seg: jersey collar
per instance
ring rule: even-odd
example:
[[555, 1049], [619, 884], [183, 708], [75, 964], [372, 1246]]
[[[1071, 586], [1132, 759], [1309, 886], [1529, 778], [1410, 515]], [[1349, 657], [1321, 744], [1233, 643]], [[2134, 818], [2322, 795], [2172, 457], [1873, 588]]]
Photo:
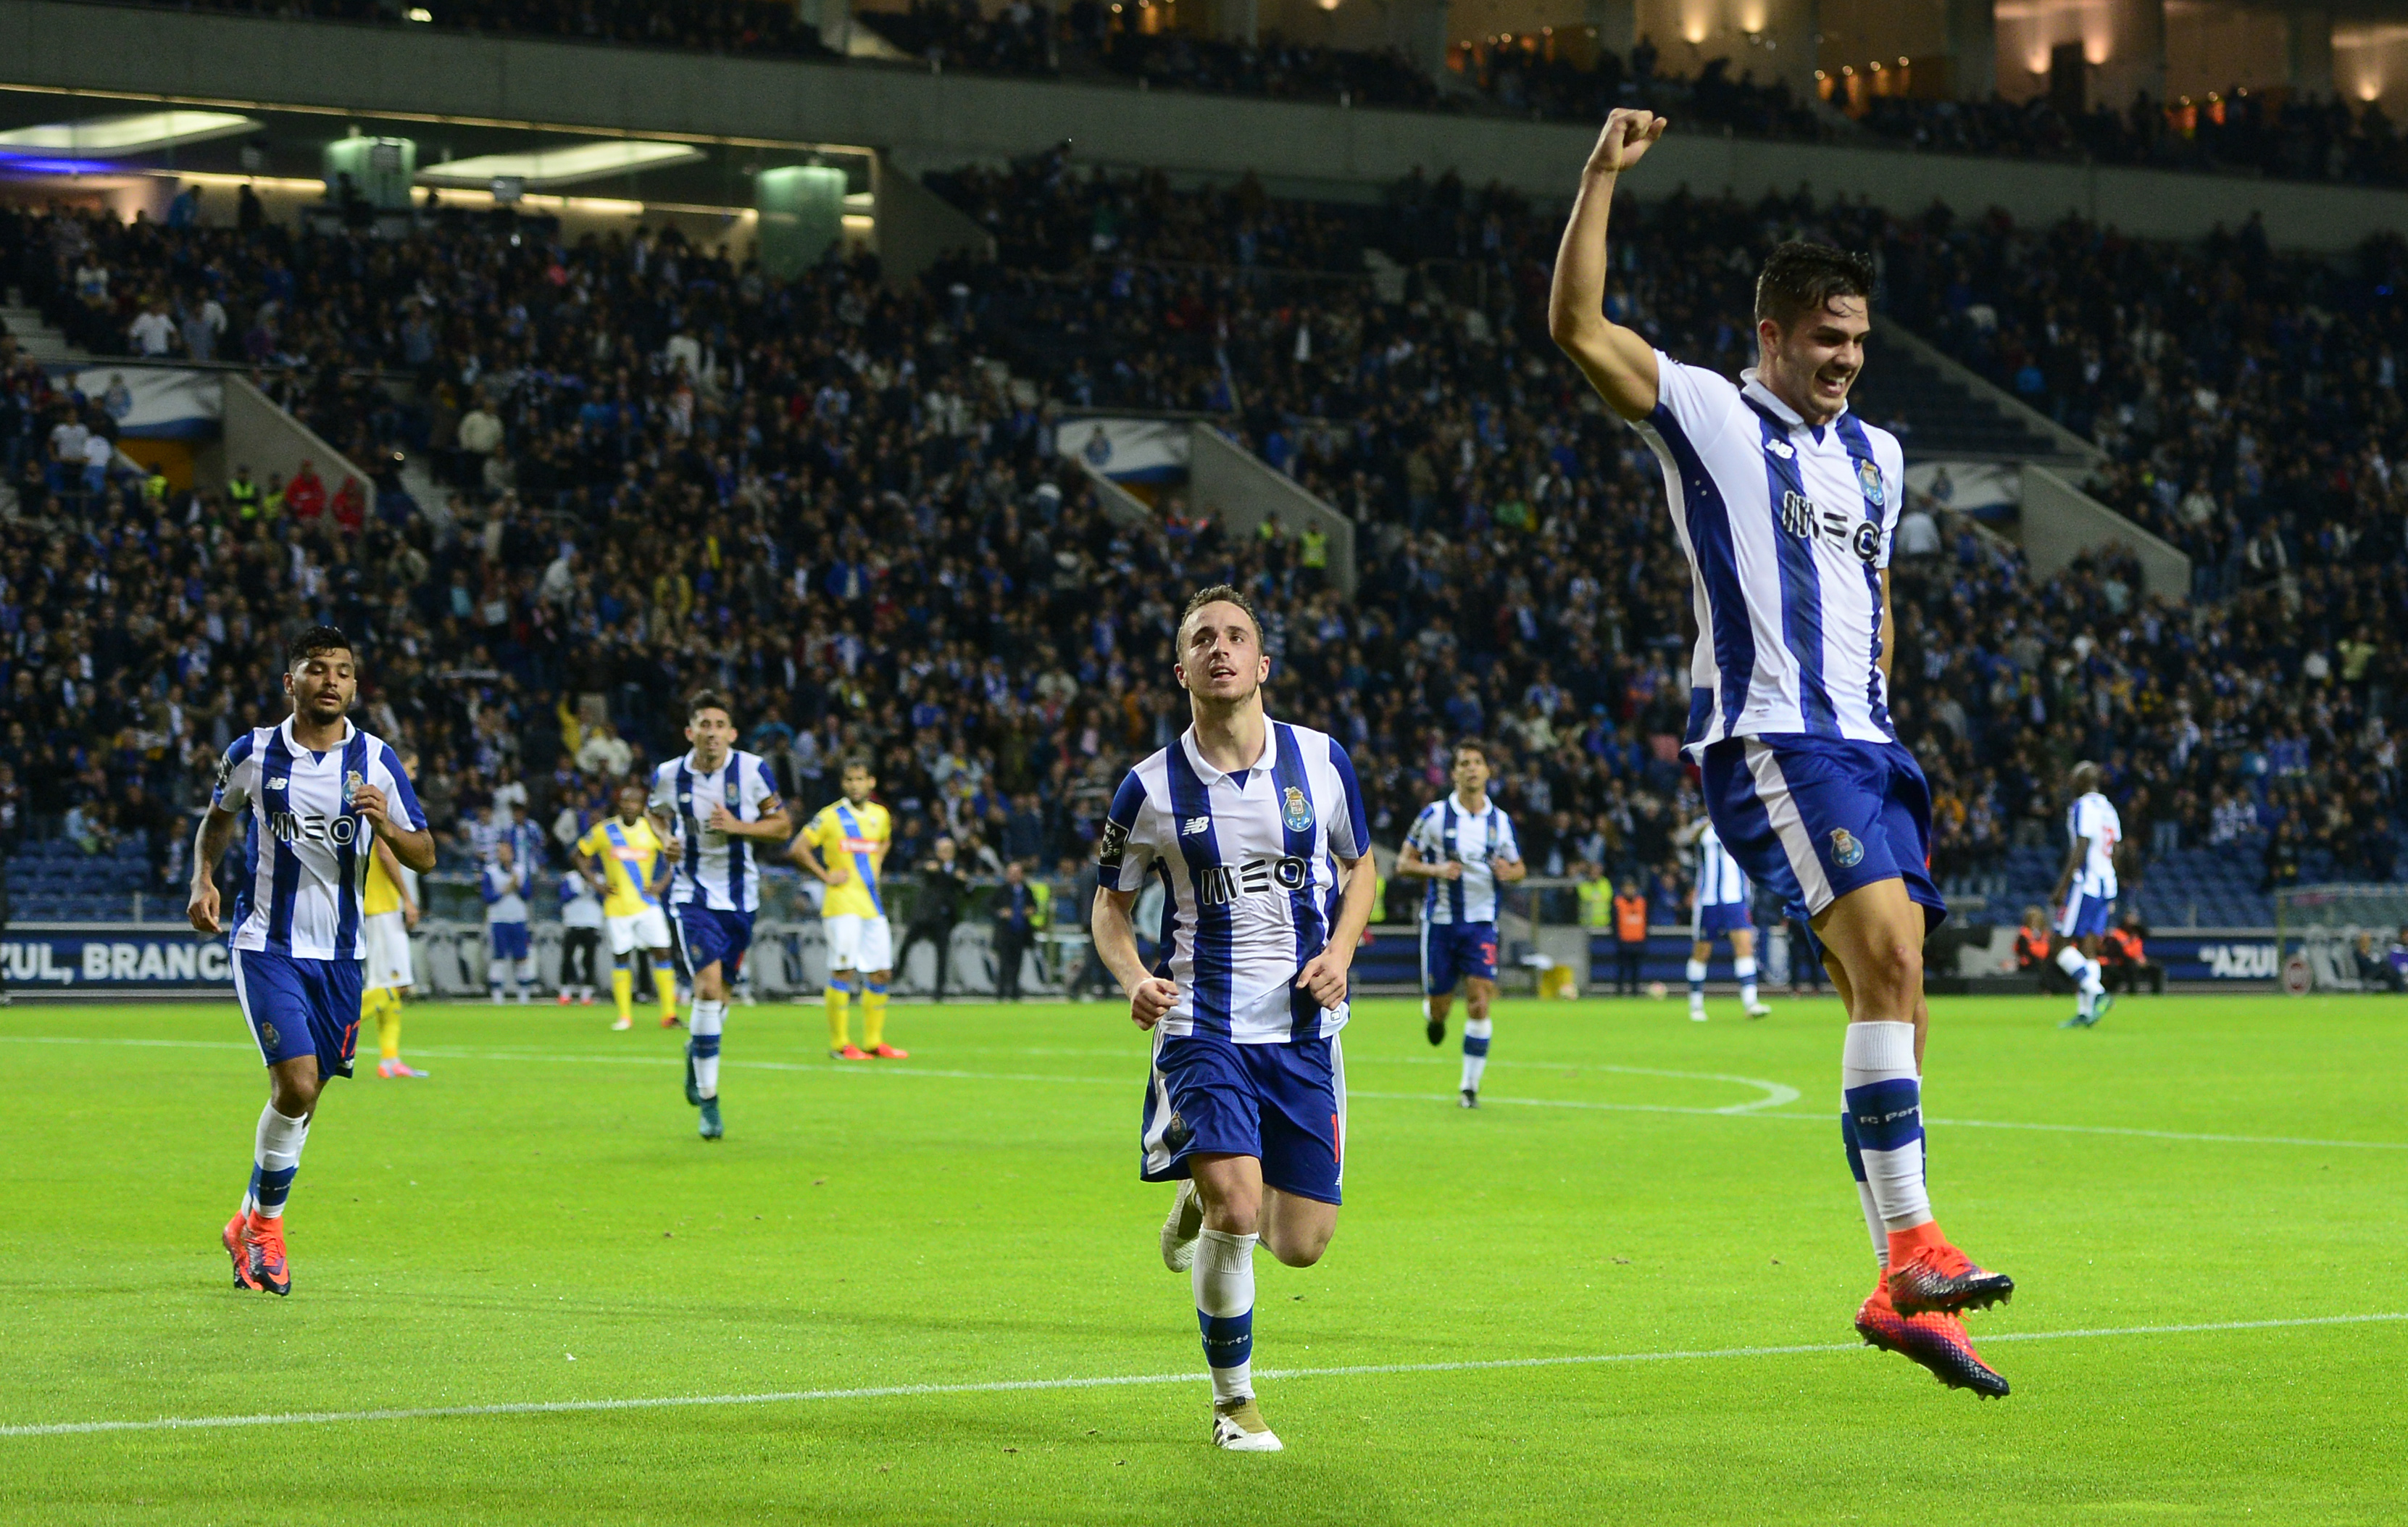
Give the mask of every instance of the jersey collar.
[[[289, 714], [276, 728], [281, 733], [287, 751], [296, 756], [306, 751], [317, 756], [319, 751], [308, 748], [298, 742], [294, 730], [294, 717]], [[343, 733], [335, 745], [323, 751], [327, 753], [339, 752], [349, 744], [359, 730], [347, 715], [343, 720]]]
[[[1189, 764], [1202, 783], [1208, 786], [1230, 776], [1215, 768], [1204, 759], [1197, 743], [1195, 729], [1193, 725], [1181, 735], [1180, 742]], [[1246, 771], [1249, 775], [1271, 771], [1278, 757], [1279, 727], [1266, 717], [1266, 738], [1264, 749], [1254, 765]], [[1244, 785], [1238, 785], [1241, 793]]]
[[[1808, 427], [1801, 414], [1777, 396], [1761, 382], [1758, 368], [1749, 367], [1741, 373], [1742, 396], [1763, 412], [1793, 430]], [[1837, 415], [1823, 427], [1827, 429], [1847, 412], [1847, 405], [1843, 403], [1841, 416]], [[1814, 431], [1820, 439], [1822, 429]]]

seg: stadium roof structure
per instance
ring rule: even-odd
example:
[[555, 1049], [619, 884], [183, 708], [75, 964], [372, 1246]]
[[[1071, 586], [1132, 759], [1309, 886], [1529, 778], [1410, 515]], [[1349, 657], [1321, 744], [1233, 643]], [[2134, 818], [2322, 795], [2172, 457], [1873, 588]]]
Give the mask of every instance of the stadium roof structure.
[[490, 153], [422, 166], [414, 177], [419, 183], [444, 187], [482, 188], [499, 180], [516, 180], [528, 191], [546, 192], [638, 171], [700, 162], [706, 155], [691, 144], [660, 141], [608, 139], [524, 152]]
[[0, 132], [0, 158], [64, 156], [105, 160], [131, 157], [165, 149], [261, 132], [265, 123], [237, 113], [185, 109], [167, 109], [39, 124]]

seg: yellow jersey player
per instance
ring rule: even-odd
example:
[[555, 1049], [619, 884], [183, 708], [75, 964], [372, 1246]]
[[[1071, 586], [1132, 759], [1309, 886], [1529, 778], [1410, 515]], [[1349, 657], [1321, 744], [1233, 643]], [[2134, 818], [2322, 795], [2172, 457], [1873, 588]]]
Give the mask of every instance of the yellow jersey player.
[[[876, 781], [866, 759], [847, 761], [841, 775], [843, 798], [817, 814], [791, 847], [793, 860], [826, 886], [822, 915], [829, 971], [825, 992], [832, 1056], [842, 1059], [907, 1059], [909, 1053], [883, 1044], [883, 1029], [892, 961], [892, 934], [880, 886], [882, 864], [892, 840], [892, 824], [887, 809], [870, 799]], [[863, 994], [864, 1044], [856, 1048], [849, 1040], [849, 1001], [855, 988]]]
[[[385, 1079], [423, 1078], [427, 1073], [402, 1061], [399, 1042], [403, 997], [413, 984], [411, 950], [408, 934], [421, 918], [416, 874], [401, 865], [388, 845], [377, 839], [371, 852], [361, 901], [364, 957], [364, 1011], [375, 1018], [381, 1053], [376, 1074]], [[414, 774], [418, 762], [414, 751], [400, 754], [403, 770]]]
[[670, 931], [660, 895], [667, 872], [667, 854], [646, 810], [647, 790], [639, 782], [621, 785], [615, 796], [616, 814], [596, 824], [577, 843], [581, 871], [604, 898], [603, 913], [613, 957], [612, 987], [617, 1016], [611, 1028], [621, 1031], [632, 1028], [633, 955], [638, 947], [649, 951], [661, 1026], [665, 1029], [677, 1025], [677, 991], [670, 954]]

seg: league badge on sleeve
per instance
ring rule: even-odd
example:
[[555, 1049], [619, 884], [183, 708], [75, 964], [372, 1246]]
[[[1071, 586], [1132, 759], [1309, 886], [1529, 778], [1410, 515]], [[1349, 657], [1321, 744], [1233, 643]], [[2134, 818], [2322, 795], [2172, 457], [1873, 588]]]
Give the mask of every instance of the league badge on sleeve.
[[1314, 814], [1311, 801], [1299, 786], [1290, 785], [1284, 790], [1283, 822], [1287, 830], [1294, 832], [1303, 832], [1311, 829], [1314, 821]]

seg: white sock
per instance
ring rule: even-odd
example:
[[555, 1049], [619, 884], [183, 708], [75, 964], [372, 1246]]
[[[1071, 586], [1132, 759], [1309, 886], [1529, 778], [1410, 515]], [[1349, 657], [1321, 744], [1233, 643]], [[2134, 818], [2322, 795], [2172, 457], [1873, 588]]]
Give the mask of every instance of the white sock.
[[504, 980], [507, 964], [505, 960], [496, 958], [489, 960], [489, 987], [494, 1004], [500, 1005], [505, 1001]]
[[254, 1174], [246, 1200], [246, 1210], [265, 1218], [280, 1218], [307, 1137], [308, 1118], [282, 1116], [271, 1102], [264, 1107], [255, 1133]]
[[1757, 966], [1754, 957], [1735, 957], [1734, 972], [1740, 986], [1740, 993], [1744, 1006], [1753, 1008], [1758, 1003]]
[[1857, 1186], [1862, 1209], [1873, 1246], [1878, 1266], [1885, 1272], [1888, 1265], [1888, 1246], [1886, 1228], [1868, 1182], [1858, 1181]]
[[2057, 965], [2078, 985], [2078, 1012], [2087, 1016], [2091, 1006], [2088, 972], [2091, 964], [2076, 945], [2069, 942], [2060, 946], [2055, 958]]
[[534, 987], [538, 977], [538, 970], [534, 958], [530, 957], [519, 964], [516, 975], [516, 984], [519, 1001], [523, 1005], [531, 1001]]
[[1200, 1233], [1193, 1266], [1192, 1281], [1215, 1402], [1251, 1397], [1252, 1316], [1254, 1298], [1253, 1258], [1258, 1237], [1253, 1234], [1238, 1235], [1205, 1228]]
[[1685, 972], [1688, 984], [1691, 1013], [1702, 1013], [1704, 1005], [1704, 985], [1708, 972], [1707, 961], [1692, 958], [1686, 962]]
[[694, 1064], [697, 1089], [706, 1100], [715, 1098], [720, 1063], [720, 1046], [725, 1006], [724, 1001], [697, 1001], [693, 1005], [690, 1021]]
[[1904, 1231], [1930, 1220], [1931, 1217], [1924, 1178], [1924, 1141], [1919, 1101], [1919, 1078], [1914, 1059], [1913, 1023], [1899, 1021], [1851, 1022], [1843, 1045], [1843, 1090], [1856, 1131], [1870, 1191], [1887, 1231]]
[[2104, 994], [2102, 969], [2099, 961], [2086, 959], [2080, 979], [2080, 989], [2086, 1011], [2095, 1011], [2098, 999]]
[[1479, 1088], [1486, 1062], [1492, 1032], [1492, 1020], [1485, 1018], [1468, 1018], [1464, 1026], [1462, 1078], [1460, 1086], [1463, 1090], [1476, 1092]]

